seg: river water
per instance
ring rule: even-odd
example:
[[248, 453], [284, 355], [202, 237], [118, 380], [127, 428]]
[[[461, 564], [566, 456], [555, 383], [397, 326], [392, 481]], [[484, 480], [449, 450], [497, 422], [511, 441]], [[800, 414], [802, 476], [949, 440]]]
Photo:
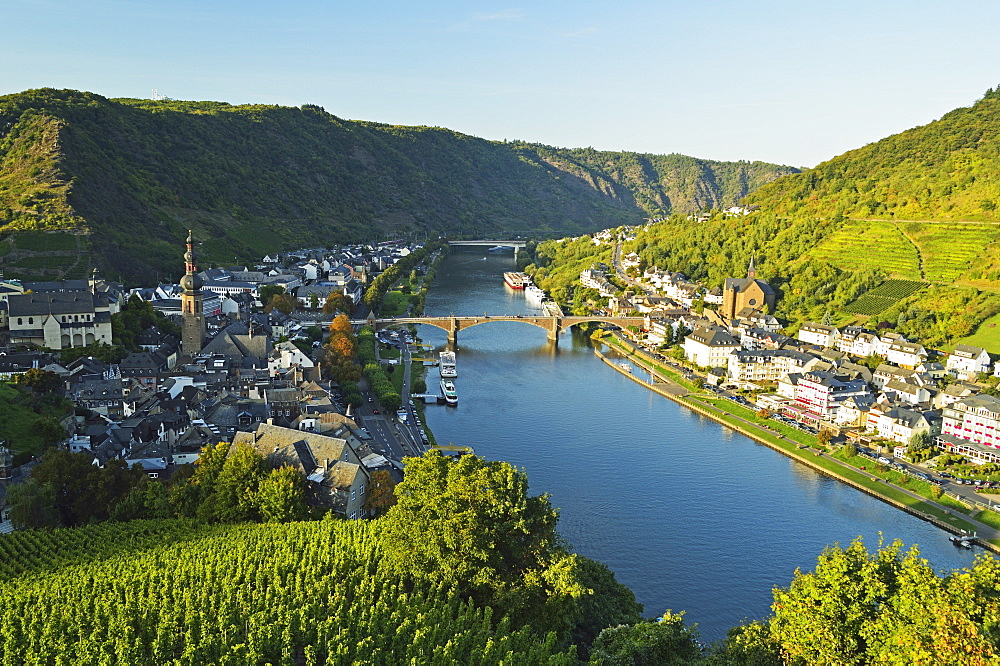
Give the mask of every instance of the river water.
[[[796, 568], [811, 570], [823, 548], [838, 542], [845, 545], [860, 535], [870, 547], [883, 538], [918, 545], [923, 556], [939, 569], [968, 567], [976, 554], [953, 547], [945, 532], [808, 468], [640, 386], [600, 361], [585, 335], [564, 333], [557, 348], [547, 341], [543, 329], [517, 322], [496, 322], [459, 332], [457, 351], [459, 406], [428, 406], [426, 420], [439, 442], [470, 445], [486, 459], [505, 460], [527, 471], [532, 494], [547, 493], [560, 512], [559, 530], [575, 551], [608, 564], [636, 594], [648, 616], [684, 609], [688, 623], [697, 623], [704, 641], [722, 638], [728, 628], [748, 619], [768, 616], [773, 585], [788, 585]], [[515, 269], [512, 257], [460, 251], [449, 256], [439, 269], [426, 301], [427, 315], [534, 314], [541, 310], [503, 283], [502, 272]], [[447, 338], [442, 330], [422, 325], [419, 332], [424, 341], [443, 349]], [[429, 388], [438, 385], [434, 374], [428, 376]]]

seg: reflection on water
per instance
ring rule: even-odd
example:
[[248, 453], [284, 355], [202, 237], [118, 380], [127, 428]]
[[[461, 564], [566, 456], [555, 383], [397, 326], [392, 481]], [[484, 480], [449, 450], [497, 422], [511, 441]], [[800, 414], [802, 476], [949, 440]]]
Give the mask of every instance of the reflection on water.
[[[439, 441], [471, 445], [485, 458], [506, 460], [527, 470], [533, 493], [547, 492], [561, 512], [559, 530], [578, 552], [606, 562], [637, 595], [651, 617], [668, 608], [687, 611], [687, 620], [698, 623], [704, 639], [715, 640], [744, 618], [761, 618], [769, 612], [772, 586], [788, 584], [796, 567], [811, 569], [824, 546], [861, 536], [872, 546], [880, 536], [920, 544], [922, 554], [938, 567], [961, 567], [970, 564], [975, 554], [952, 547], [945, 532], [839, 483], [648, 390], [596, 358], [585, 334], [563, 334], [556, 349], [541, 328], [515, 322], [496, 322], [458, 333], [458, 408], [430, 407], [426, 419]], [[469, 253], [452, 254], [440, 269], [427, 299], [427, 314], [536, 314], [539, 309], [502, 282], [502, 272], [513, 269], [512, 257]], [[441, 349], [447, 341], [444, 331], [423, 325], [419, 335]]]

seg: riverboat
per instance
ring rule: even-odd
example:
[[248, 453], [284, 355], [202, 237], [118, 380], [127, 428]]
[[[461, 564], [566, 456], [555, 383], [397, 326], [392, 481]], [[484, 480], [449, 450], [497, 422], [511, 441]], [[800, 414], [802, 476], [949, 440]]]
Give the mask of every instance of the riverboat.
[[457, 392], [452, 381], [445, 379], [441, 379], [440, 384], [446, 403], [450, 405], [457, 405], [458, 401]]
[[497, 254], [502, 253], [508, 250], [510, 248], [507, 246], [498, 245], [488, 249], [488, 253]]
[[522, 272], [504, 272], [504, 280], [507, 285], [513, 289], [524, 289], [526, 285], [531, 282], [530, 278]]
[[541, 304], [545, 297], [545, 292], [540, 288], [532, 284], [525, 288], [525, 295], [527, 299]]
[[440, 352], [440, 376], [443, 378], [453, 378], [457, 377], [457, 371], [456, 356], [454, 352], [448, 351]]
[[622, 370], [630, 374], [633, 372], [632, 366], [629, 363], [625, 362], [621, 362], [617, 364]]

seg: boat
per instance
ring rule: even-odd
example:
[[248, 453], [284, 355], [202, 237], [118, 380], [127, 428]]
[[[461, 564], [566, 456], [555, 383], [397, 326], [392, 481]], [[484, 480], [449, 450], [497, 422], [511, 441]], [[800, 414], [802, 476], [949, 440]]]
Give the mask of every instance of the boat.
[[630, 374], [633, 372], [632, 366], [629, 363], [625, 362], [621, 362], [617, 364], [622, 370]]
[[454, 352], [448, 351], [440, 352], [440, 376], [443, 378], [453, 378], [457, 377], [456, 356]]
[[525, 287], [525, 294], [526, 298], [541, 304], [545, 296], [545, 292], [540, 288], [532, 284], [529, 286]]
[[457, 405], [458, 401], [457, 393], [453, 382], [447, 379], [441, 379], [440, 385], [447, 404], [452, 405]]
[[527, 284], [531, 283], [530, 278], [522, 272], [504, 272], [504, 280], [507, 285], [514, 289], [524, 289]]
[[972, 542], [975, 537], [967, 535], [957, 536], [959, 535], [954, 535], [949, 537], [950, 540], [954, 545], [968, 549], [972, 549]]
[[489, 253], [497, 254], [502, 253], [510, 248], [507, 246], [498, 245], [488, 249]]

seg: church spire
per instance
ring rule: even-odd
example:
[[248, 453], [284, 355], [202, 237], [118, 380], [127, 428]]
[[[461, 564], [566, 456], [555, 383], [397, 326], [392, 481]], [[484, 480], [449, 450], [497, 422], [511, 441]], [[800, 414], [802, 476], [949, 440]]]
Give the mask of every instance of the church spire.
[[185, 355], [192, 356], [200, 352], [204, 344], [205, 330], [205, 324], [203, 306], [204, 297], [201, 289], [203, 282], [197, 271], [196, 255], [194, 251], [193, 234], [190, 230], [186, 241], [185, 264], [185, 274], [180, 281], [183, 324], [182, 329], [182, 350]]
[[752, 255], [748, 266], [747, 279], [752, 280], [756, 280], [755, 269], [755, 259], [754, 255]]

